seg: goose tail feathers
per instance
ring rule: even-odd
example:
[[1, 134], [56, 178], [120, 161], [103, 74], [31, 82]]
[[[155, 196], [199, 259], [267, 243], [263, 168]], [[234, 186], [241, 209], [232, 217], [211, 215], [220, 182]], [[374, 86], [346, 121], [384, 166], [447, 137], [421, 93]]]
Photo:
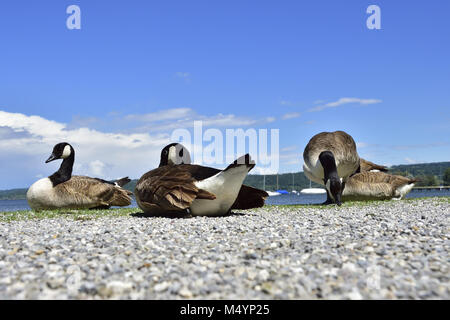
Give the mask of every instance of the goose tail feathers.
[[114, 181], [114, 184], [119, 187], [122, 187], [129, 183], [132, 180], [128, 178], [130, 177], [125, 177]]

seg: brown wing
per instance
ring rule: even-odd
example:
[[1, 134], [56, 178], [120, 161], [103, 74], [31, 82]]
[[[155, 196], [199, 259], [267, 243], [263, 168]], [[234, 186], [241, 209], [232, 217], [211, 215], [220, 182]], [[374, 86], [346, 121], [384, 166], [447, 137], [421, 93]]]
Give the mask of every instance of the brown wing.
[[244, 210], [247, 209], [263, 207], [268, 195], [266, 191], [244, 185], [242, 185], [237, 198], [231, 208], [232, 209]]
[[381, 172], [371, 172], [365, 171], [367, 172], [362, 172], [351, 177], [351, 179], [362, 182], [367, 183], [387, 183], [391, 184], [395, 187], [416, 182], [416, 179], [412, 179], [398, 175], [394, 175]]
[[98, 207], [121, 206], [127, 206], [131, 204], [131, 197], [132, 193], [124, 189], [117, 187], [110, 183], [106, 183], [99, 179], [83, 176], [72, 176], [71, 179], [55, 187], [55, 192], [59, 193], [68, 203], [73, 203], [76, 208], [77, 204], [81, 207]]
[[378, 165], [362, 158], [360, 158], [360, 172], [375, 170], [380, 170], [378, 171], [387, 172], [388, 170], [389, 169], [385, 166]]
[[188, 165], [172, 165], [170, 166], [163, 166], [148, 172], [141, 177], [136, 186], [135, 191], [136, 198], [140, 207], [146, 212], [151, 213], [157, 213], [177, 211], [182, 211], [188, 208], [194, 199], [206, 199], [213, 200], [217, 197], [213, 194], [198, 188], [194, 184], [196, 180], [193, 176], [200, 166]]

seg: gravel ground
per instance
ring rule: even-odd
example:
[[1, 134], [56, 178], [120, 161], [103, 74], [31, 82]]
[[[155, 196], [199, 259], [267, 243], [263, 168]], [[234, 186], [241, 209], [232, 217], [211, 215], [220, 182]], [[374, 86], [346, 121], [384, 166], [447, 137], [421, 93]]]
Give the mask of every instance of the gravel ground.
[[77, 221], [66, 217], [51, 219], [4, 222], [0, 223], [0, 299], [263, 299], [449, 299], [449, 224], [450, 204], [448, 199], [431, 198], [426, 200], [396, 201], [337, 208], [285, 207], [268, 207], [220, 218], [142, 218], [131, 216]]

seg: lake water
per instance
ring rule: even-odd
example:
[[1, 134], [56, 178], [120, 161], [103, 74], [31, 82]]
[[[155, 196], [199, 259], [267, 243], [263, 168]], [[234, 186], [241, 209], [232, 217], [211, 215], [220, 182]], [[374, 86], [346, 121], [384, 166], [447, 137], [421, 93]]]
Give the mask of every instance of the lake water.
[[[302, 194], [298, 195], [292, 194], [285, 194], [287, 195], [282, 195], [270, 197], [266, 200], [266, 204], [271, 205], [305, 204], [320, 204], [326, 200], [326, 194], [312, 195], [308, 195]], [[0, 200], [0, 212], [23, 210], [30, 210], [30, 209], [26, 200]], [[408, 198], [435, 197], [441, 197], [445, 196], [450, 197], [450, 190], [428, 190], [424, 191], [418, 190], [413, 190], [405, 197]], [[136, 202], [133, 200], [131, 207], [137, 207]]]

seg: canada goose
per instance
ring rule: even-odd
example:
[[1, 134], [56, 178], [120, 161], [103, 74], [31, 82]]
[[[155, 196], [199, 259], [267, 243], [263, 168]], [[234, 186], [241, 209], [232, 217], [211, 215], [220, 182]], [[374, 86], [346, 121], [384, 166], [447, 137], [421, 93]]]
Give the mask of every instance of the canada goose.
[[[235, 203], [232, 205], [231, 210], [242, 210], [263, 207], [265, 202], [269, 195], [266, 191], [245, 185], [242, 185]], [[191, 159], [189, 151], [180, 143], [172, 143], [162, 149], [161, 154], [160, 167], [166, 165], [187, 164], [191, 164]], [[218, 174], [221, 170], [209, 167], [204, 169], [212, 174]]]
[[[147, 214], [178, 213], [183, 213], [188, 211], [194, 216], [216, 216], [223, 215], [229, 212], [237, 197], [243, 182], [248, 173], [255, 165], [248, 154], [234, 162], [223, 170], [189, 164], [169, 165], [164, 165], [148, 172], [141, 177], [136, 186], [135, 193], [138, 206]], [[164, 156], [164, 148], [162, 156]]]
[[323, 132], [316, 135], [310, 140], [305, 149], [303, 154], [304, 162], [303, 168], [306, 176], [311, 180], [315, 182], [326, 186], [328, 198], [324, 204], [328, 204], [334, 202], [341, 206], [341, 195], [348, 177], [356, 171], [360, 164], [360, 159], [356, 150], [356, 144], [352, 137], [343, 131], [337, 131], [335, 132]]
[[367, 172], [369, 171], [356, 174], [349, 178], [347, 182], [342, 196], [343, 200], [367, 200], [376, 199], [380, 200], [389, 199], [402, 199], [410, 192], [418, 180], [414, 179], [410, 179], [402, 176], [387, 174], [383, 172]]
[[111, 206], [127, 206], [131, 204], [131, 192], [120, 188], [131, 180], [127, 178], [123, 178], [114, 182], [109, 182], [101, 179], [82, 176], [72, 176], [72, 171], [75, 158], [75, 152], [72, 146], [67, 143], [60, 143], [55, 146], [51, 155], [46, 162], [47, 163], [59, 159], [63, 159], [61, 166], [53, 175], [39, 180], [32, 185], [27, 192], [27, 200], [31, 209], [38, 211], [39, 210], [64, 208], [73, 209], [79, 209], [108, 208]]
[[369, 171], [374, 172], [387, 172], [388, 170], [389, 169], [385, 166], [378, 165], [366, 160], [362, 158], [360, 158], [360, 167], [356, 172], [356, 173]]

